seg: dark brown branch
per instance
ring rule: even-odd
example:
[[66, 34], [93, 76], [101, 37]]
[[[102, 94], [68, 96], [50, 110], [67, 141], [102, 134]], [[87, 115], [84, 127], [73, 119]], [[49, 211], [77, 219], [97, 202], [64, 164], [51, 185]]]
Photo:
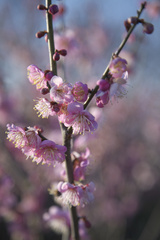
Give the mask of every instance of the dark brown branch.
[[[65, 160], [67, 177], [68, 178], [68, 182], [72, 184], [74, 183], [73, 168], [71, 158], [71, 144], [72, 132], [72, 128], [67, 129], [64, 125], [60, 123], [61, 130], [63, 137], [63, 145], [67, 147], [67, 150], [65, 154], [66, 158]], [[52, 23], [52, 15], [47, 12], [46, 10], [47, 33], [48, 31], [48, 45], [50, 64], [50, 70], [53, 71], [54, 74], [57, 75], [57, 68], [56, 63], [53, 59], [53, 55], [55, 51], [54, 42], [54, 33]], [[78, 219], [76, 207], [71, 206], [73, 207], [70, 208], [71, 224], [71, 230], [72, 240], [78, 240], [80, 239], [79, 234]], [[46, 8], [48, 9], [51, 3], [51, 0], [46, 0]]]

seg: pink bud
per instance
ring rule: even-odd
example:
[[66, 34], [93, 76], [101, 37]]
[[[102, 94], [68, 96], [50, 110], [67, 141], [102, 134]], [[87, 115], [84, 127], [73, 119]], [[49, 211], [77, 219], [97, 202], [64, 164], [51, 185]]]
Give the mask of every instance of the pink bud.
[[57, 113], [61, 110], [60, 109], [59, 105], [55, 102], [51, 102], [51, 105], [54, 111]]
[[91, 224], [87, 219], [86, 217], [81, 218], [83, 219], [84, 223], [86, 228], [91, 228]]
[[67, 50], [65, 49], [60, 49], [62, 50], [58, 50], [58, 53], [63, 56], [66, 56], [67, 54]]
[[143, 22], [145, 23], [142, 23], [143, 27], [143, 32], [144, 32], [148, 34], [152, 34], [154, 30], [154, 28], [153, 24], [147, 22]]
[[48, 88], [44, 88], [41, 90], [41, 94], [46, 95], [48, 92], [49, 94], [49, 89]]
[[136, 24], [138, 20], [138, 18], [136, 17], [131, 17], [127, 19], [128, 23], [132, 24]]
[[37, 9], [40, 10], [47, 10], [47, 9], [44, 5], [40, 4], [38, 6], [37, 4]]
[[49, 6], [48, 12], [53, 15], [57, 13], [59, 10], [58, 6], [55, 4], [53, 4]]
[[41, 38], [48, 33], [46, 32], [48, 31], [40, 31], [35, 34], [36, 38]]
[[131, 24], [126, 20], [125, 22], [124, 20], [124, 25], [126, 29], [127, 33], [128, 32], [131, 26]]
[[53, 56], [53, 60], [56, 61], [58, 61], [60, 58], [60, 56], [58, 52], [56, 51]]
[[45, 77], [49, 82], [54, 75], [53, 72], [49, 70], [46, 70], [44, 71]]

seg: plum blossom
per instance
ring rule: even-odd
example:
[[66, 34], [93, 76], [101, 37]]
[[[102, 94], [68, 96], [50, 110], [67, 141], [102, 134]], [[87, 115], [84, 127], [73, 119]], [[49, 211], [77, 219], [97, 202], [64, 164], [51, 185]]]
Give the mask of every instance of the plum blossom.
[[62, 78], [57, 76], [53, 76], [51, 80], [50, 81], [51, 88], [50, 91], [50, 97], [53, 101], [58, 103], [59, 104], [63, 104], [61, 103], [67, 102], [67, 103], [72, 101], [73, 99], [73, 95], [71, 94], [72, 86], [71, 84], [63, 82], [63, 79]]
[[[105, 105], [112, 101], [112, 97], [113, 98], [117, 100], [117, 98], [121, 98], [125, 96], [127, 94], [127, 90], [126, 90], [128, 75], [128, 71], [126, 71], [120, 76], [122, 77], [117, 78], [113, 78], [113, 77], [109, 80], [105, 79], [101, 79], [97, 81], [97, 85], [99, 85], [99, 89], [96, 94], [96, 104], [99, 108], [103, 108], [104, 106]], [[118, 77], [118, 73], [117, 71], [117, 75]]]
[[83, 189], [80, 199], [80, 205], [83, 207], [88, 204], [94, 200], [94, 196], [93, 193], [95, 190], [95, 186], [93, 182], [88, 183], [90, 184], [82, 185], [82, 191]]
[[[42, 116], [42, 118], [49, 118], [47, 117], [56, 115], [56, 111], [54, 109], [54, 105], [45, 98], [40, 98], [37, 103], [34, 107], [35, 111], [36, 109], [38, 113], [38, 117]], [[55, 105], [57, 105], [56, 102]]]
[[61, 182], [63, 181], [59, 182], [57, 186], [57, 190], [61, 193], [61, 197], [64, 204], [66, 205], [68, 204], [73, 206], [77, 206], [81, 205], [83, 207], [94, 199], [93, 193], [95, 190], [95, 188], [94, 183], [90, 182], [89, 184], [83, 185], [76, 185], [66, 182]]
[[62, 200], [65, 205], [70, 204], [68, 205], [76, 206], [80, 205], [80, 192], [83, 190], [78, 186], [76, 186], [70, 183], [66, 182], [59, 182], [57, 186], [57, 190], [62, 194], [61, 196]]
[[109, 101], [109, 91], [98, 91], [96, 95], [96, 104], [99, 108], [103, 108], [105, 104], [106, 105]]
[[105, 91], [109, 90], [110, 86], [110, 84], [108, 80], [106, 79], [101, 79], [97, 81], [97, 85], [99, 86], [99, 90], [104, 91]]
[[25, 132], [25, 130], [23, 128], [16, 126], [13, 124], [9, 125], [11, 124], [7, 124], [7, 128], [8, 132], [6, 132], [7, 134], [7, 140], [8, 138], [10, 142], [11, 140], [15, 145], [15, 147], [19, 148], [19, 149], [24, 147], [27, 143], [28, 142], [27, 139]]
[[122, 76], [122, 77], [118, 79], [114, 79], [113, 82], [113, 83], [110, 88], [109, 95], [109, 99], [113, 98], [117, 99], [118, 98], [122, 98], [127, 94], [126, 85], [128, 77], [128, 72], [126, 71]]
[[68, 127], [72, 126], [74, 135], [75, 134], [83, 134], [86, 132], [92, 132], [96, 130], [98, 126], [96, 121], [95, 120], [94, 116], [86, 110], [83, 109], [83, 105], [81, 103], [75, 102], [73, 102], [69, 104], [68, 105], [67, 109], [68, 113], [65, 118], [64, 116], [63, 122], [66, 127]]
[[36, 85], [36, 89], [38, 90], [42, 90], [43, 88], [47, 88], [47, 78], [46, 80], [44, 72], [35, 65], [29, 65], [27, 68], [28, 73], [27, 73], [29, 81], [34, 85]]
[[27, 127], [25, 131], [26, 136], [28, 143], [28, 144], [23, 147], [27, 146], [31, 148], [38, 148], [41, 142], [41, 139], [39, 135], [38, 134], [38, 130], [34, 127]]
[[70, 229], [70, 225], [69, 212], [66, 210], [64, 210], [56, 206], [51, 206], [53, 207], [50, 207], [48, 212], [44, 213], [43, 218], [52, 229], [58, 233], [68, 233], [69, 229]]
[[33, 161], [38, 163], [42, 162], [42, 164], [48, 164], [48, 165], [52, 164], [54, 167], [56, 164], [57, 163], [62, 163], [65, 159], [65, 153], [67, 149], [65, 146], [63, 146], [59, 145], [52, 141], [48, 140], [43, 140], [45, 141], [42, 141], [39, 147], [35, 150], [33, 158]]
[[97, 81], [97, 85], [99, 86], [99, 89], [96, 94], [96, 104], [99, 108], [103, 108], [105, 104], [106, 105], [109, 101], [109, 91], [111, 83], [106, 79], [101, 79]]
[[14, 146], [22, 150], [23, 148], [27, 147], [34, 148], [38, 147], [41, 141], [41, 139], [38, 134], [38, 132], [36, 128], [29, 127], [24, 130], [23, 128], [16, 126], [13, 123], [12, 125], [8, 124], [7, 125], [8, 132], [7, 133], [7, 140], [8, 138], [10, 142], [11, 141], [16, 145]]
[[88, 233], [87, 228], [90, 228], [91, 226], [90, 222], [85, 218], [87, 217], [81, 217], [79, 220], [79, 231], [80, 237], [84, 240], [89, 240], [90, 239]]
[[119, 57], [116, 57], [116, 58], [111, 61], [113, 62], [111, 62], [109, 67], [109, 71], [112, 75], [113, 78], [121, 78], [123, 74], [123, 73], [127, 71], [127, 62], [126, 60]]
[[7, 125], [8, 130], [7, 134], [8, 134], [7, 138], [14, 143], [16, 147], [21, 149], [23, 153], [28, 157], [26, 158], [30, 157], [33, 161], [38, 163], [42, 162], [42, 164], [46, 164], [50, 165], [50, 164], [54, 165], [57, 163], [62, 163], [65, 159], [65, 153], [67, 149], [65, 146], [62, 146], [57, 144], [52, 141], [48, 140], [43, 140], [43, 142], [41, 138], [38, 134], [38, 129], [29, 127], [25, 130], [12, 124], [13, 125]]
[[89, 159], [88, 159], [90, 155], [90, 152], [88, 148], [85, 149], [87, 150], [83, 153], [79, 154], [77, 152], [73, 152], [72, 154], [74, 157], [73, 164], [73, 168], [74, 180], [77, 181], [84, 180], [85, 178], [86, 167], [89, 165]]
[[59, 121], [60, 122], [64, 122], [64, 118], [65, 120], [67, 113], [68, 115], [67, 108], [68, 104], [66, 103], [62, 103], [64, 104], [58, 104], [59, 106], [59, 112], [57, 113]]
[[87, 100], [88, 92], [88, 88], [87, 84], [84, 84], [80, 82], [76, 82], [73, 87], [72, 92], [73, 96], [75, 97], [76, 101], [81, 102], [85, 102]]

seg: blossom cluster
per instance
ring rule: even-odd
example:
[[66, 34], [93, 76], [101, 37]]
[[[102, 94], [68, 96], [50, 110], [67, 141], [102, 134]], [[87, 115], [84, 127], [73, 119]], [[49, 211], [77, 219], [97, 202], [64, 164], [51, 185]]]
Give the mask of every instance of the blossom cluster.
[[[37, 127], [29, 127], [25, 129], [22, 128], [13, 124], [7, 124], [7, 138], [14, 143], [17, 148], [22, 150], [22, 152], [34, 162], [51, 165], [55, 166], [58, 163], [62, 163], [65, 159], [66, 147], [59, 145], [52, 141], [46, 139], [42, 139], [40, 131]], [[80, 155], [75, 152], [71, 155], [74, 155], [73, 165], [74, 173], [74, 179], [77, 183], [71, 184], [67, 182], [59, 182], [57, 189], [60, 194], [61, 192], [61, 198], [63, 203], [75, 206], [81, 205], [83, 207], [94, 199], [93, 193], [95, 189], [94, 183], [90, 183], [85, 185], [81, 183], [81, 180], [84, 180], [86, 167], [89, 165], [89, 157], [90, 153], [89, 149], [86, 149], [86, 152]]]
[[98, 107], [103, 108], [107, 103], [113, 99], [118, 100], [116, 99], [124, 97], [127, 93], [127, 90], [126, 90], [128, 75], [127, 66], [127, 62], [126, 60], [119, 57], [114, 58], [109, 66], [109, 77], [105, 79], [101, 79], [97, 81], [97, 85], [99, 86], [99, 89], [97, 93], [96, 94], [96, 103]]
[[[43, 214], [43, 218], [47, 224], [47, 225], [51, 227], [55, 232], [67, 235], [69, 235], [70, 227], [71, 229], [71, 224], [69, 216], [69, 212], [65, 209], [61, 209], [61, 208], [57, 206], [53, 206], [51, 207], [50, 207], [48, 212], [46, 212]], [[81, 217], [79, 220], [79, 231], [80, 237], [84, 239], [88, 239], [86, 228], [90, 228], [90, 223], [87, 219], [86, 217]]]
[[[89, 111], [85, 110], [83, 105], [87, 100], [91, 91], [85, 83], [77, 82], [73, 85], [64, 81], [61, 77], [53, 75], [52, 71], [46, 70], [44, 72], [35, 65], [31, 65], [27, 67], [28, 73], [28, 80], [44, 95], [49, 94], [49, 99], [45, 98], [39, 98], [34, 108], [42, 118], [47, 118], [50, 116], [57, 116], [59, 121], [65, 125], [63, 126], [73, 129], [73, 134], [83, 134], [86, 132], [92, 132], [96, 130], [98, 125], [93, 115]], [[35, 127], [28, 127], [24, 129], [13, 124], [8, 124], [7, 129], [8, 139], [14, 143], [16, 147], [20, 149], [25, 154], [27, 158], [31, 158], [33, 162], [56, 166], [55, 165], [60, 162], [63, 170], [63, 163], [65, 159], [65, 153], [67, 150], [66, 146], [59, 145], [52, 141], [46, 139], [42, 134], [41, 128]], [[90, 151], [87, 148], [85, 153], [78, 154], [77, 152], [72, 152], [72, 161], [74, 182], [72, 183], [67, 182], [65, 177], [64, 181], [59, 182], [57, 186], [57, 190], [64, 205], [67, 204], [74, 206], [81, 206], [83, 207], [94, 199], [93, 192], [96, 190], [93, 182], [86, 184], [81, 183], [85, 180], [85, 175], [86, 169], [89, 164]], [[109, 67], [109, 77], [105, 79], [101, 79], [97, 82], [99, 89], [96, 95], [96, 102], [98, 107], [103, 107], [114, 97], [123, 97], [126, 93], [125, 85], [126, 85], [128, 75], [127, 68], [127, 64], [126, 60], [116, 56], [112, 61]], [[64, 171], [64, 177], [66, 174], [64, 169]]]
[[49, 87], [50, 89], [46, 92], [50, 94], [50, 101], [46, 98], [40, 98], [34, 108], [38, 113], [38, 114], [44, 118], [48, 118], [50, 116], [57, 115], [60, 122], [64, 124], [67, 128], [68, 127], [72, 126], [74, 134], [83, 134], [86, 132], [94, 132], [97, 128], [97, 124], [93, 115], [83, 108], [83, 103], [87, 100], [88, 94], [88, 88], [87, 84], [83, 84], [82, 82], [76, 82], [73, 87], [70, 83], [64, 82], [62, 78], [57, 76], [52, 76], [51, 79], [47, 79], [44, 72], [41, 71], [38, 67], [34, 65], [30, 65], [28, 68], [28, 78], [32, 84], [36, 85], [37, 90], [41, 90], [43, 94], [45, 88], [47, 90], [47, 81], [49, 80]]
[[[56, 116], [64, 128], [63, 129], [68, 139], [64, 141], [66, 146], [57, 144], [53, 141], [47, 139], [42, 135], [42, 131], [38, 126], [22, 128], [13, 124], [7, 124], [7, 138], [14, 143], [16, 148], [20, 149], [25, 156], [38, 164], [40, 163], [55, 166], [58, 173], [59, 183], [56, 183], [50, 193], [54, 195], [56, 202], [57, 198], [59, 205], [64, 205], [66, 208], [54, 206], [50, 208], [48, 212], [43, 215], [43, 218], [48, 224], [52, 228], [56, 231], [67, 236], [68, 234], [68, 239], [72, 239], [71, 233], [73, 230], [72, 224], [75, 219], [75, 230], [78, 229], [81, 238], [85, 239], [85, 229], [91, 226], [85, 216], [77, 216], [76, 212], [80, 210], [88, 204], [93, 201], [94, 197], [95, 186], [93, 182], [85, 183], [85, 177], [90, 160], [90, 152], [88, 148], [83, 153], [71, 152], [70, 145], [67, 149], [72, 134], [84, 134], [90, 132], [94, 132], [98, 126], [94, 116], [85, 108], [94, 96], [96, 97], [96, 104], [98, 108], [102, 108], [109, 103], [124, 97], [127, 93], [128, 72], [127, 61], [118, 56], [122, 49], [119, 48], [116, 53], [112, 55], [112, 59], [101, 79], [97, 80], [97, 86], [92, 90], [85, 84], [79, 81], [74, 84], [68, 83], [58, 76], [54, 75], [52, 71], [48, 70], [43, 71], [35, 65], [28, 66], [28, 78], [31, 84], [35, 85], [37, 90], [43, 95], [48, 95], [48, 98], [42, 97], [37, 100], [34, 108], [42, 118], [47, 118], [50, 116]], [[153, 32], [154, 28], [152, 24], [146, 22], [138, 17], [130, 17], [124, 22], [127, 32], [136, 24], [141, 23], [143, 27], [143, 32], [150, 34]], [[60, 9], [57, 5], [53, 4], [47, 7], [40, 4], [36, 8], [46, 11], [47, 15], [52, 14], [52, 20], [59, 11], [59, 15], [63, 13], [64, 9]], [[58, 61], [62, 55], [63, 57], [67, 55], [67, 50], [59, 48], [55, 50], [53, 46], [54, 54], [52, 51], [52, 61]], [[50, 41], [50, 30], [36, 32], [36, 37], [40, 38], [44, 36], [46, 41]], [[77, 207], [74, 219], [70, 219], [66, 205], [75, 210], [72, 206]], [[74, 37], [70, 33], [65, 40], [68, 45], [76, 45]], [[26, 203], [20, 204], [25, 206], [25, 211], [36, 208], [33, 201], [29, 208]], [[123, 201], [134, 203], [133, 198], [126, 200], [125, 196]], [[121, 176], [119, 174], [115, 182], [119, 180]], [[111, 209], [110, 204], [105, 209]], [[127, 40], [131, 33], [131, 30], [126, 39]], [[113, 169], [118, 173], [117, 167]], [[87, 52], [87, 47], [82, 50]], [[22, 205], [19, 210], [23, 209]], [[145, 8], [146, 2], [143, 4]], [[57, 72], [55, 68], [53, 72]], [[76, 225], [78, 219], [78, 227]], [[70, 159], [68, 160], [68, 155]]]
[[[73, 134], [83, 134], [86, 132], [94, 132], [97, 128], [97, 123], [93, 115], [83, 108], [83, 103], [87, 100], [89, 93], [89, 89], [87, 85], [81, 82], [77, 82], [73, 85], [64, 81], [61, 77], [53, 76], [47, 72], [47, 74], [34, 65], [30, 65], [27, 69], [28, 69], [28, 76], [29, 80], [32, 84], [36, 85], [37, 90], [39, 90], [44, 94], [49, 93], [51, 99], [43, 98], [39, 98], [34, 108], [42, 118], [47, 118], [51, 116], [57, 115], [60, 122], [64, 124], [67, 128], [72, 126], [73, 130]], [[126, 95], [127, 91], [126, 89], [126, 85], [128, 77], [127, 66], [127, 60], [117, 57], [113, 59], [109, 67], [109, 77], [105, 79], [98, 80], [97, 85], [99, 86], [99, 90], [96, 94], [96, 102], [97, 106], [101, 108], [109, 102], [113, 98], [121, 98]]]
[[66, 148], [67, 147], [59, 145], [52, 141], [51, 140], [43, 139], [40, 136], [40, 131], [38, 128], [34, 127], [28, 127], [25, 129], [22, 128], [13, 124], [7, 124], [7, 130], [8, 130], [7, 134], [7, 138], [14, 143], [17, 148], [22, 150], [22, 152], [28, 157], [26, 158], [31, 158], [33, 162], [37, 162], [37, 164], [41, 162], [43, 163], [41, 164], [46, 164], [55, 166], [57, 163], [61, 163], [65, 160], [65, 156]]
[[78, 185], [67, 183], [69, 182], [64, 182], [60, 181], [57, 187], [57, 188], [60, 193], [61, 193], [61, 197], [63, 202], [63, 204], [68, 205], [68, 204], [74, 206], [79, 206], [79, 205], [83, 207], [89, 203], [93, 201], [94, 198], [93, 193], [95, 190], [95, 186], [93, 182], [89, 182], [91, 183], [85, 185], [83, 184], [78, 184]]

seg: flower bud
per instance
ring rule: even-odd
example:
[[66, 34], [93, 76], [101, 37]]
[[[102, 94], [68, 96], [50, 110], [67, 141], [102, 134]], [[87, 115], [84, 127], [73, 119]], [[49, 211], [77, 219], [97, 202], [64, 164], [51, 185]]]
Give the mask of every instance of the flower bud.
[[119, 57], [116, 57], [116, 58], [112, 60], [109, 66], [110, 72], [111, 75], [112, 73], [112, 77], [115, 78], [121, 78], [123, 74], [123, 73], [127, 71], [127, 62], [126, 60]]
[[88, 88], [87, 84], [83, 84], [82, 82], [76, 82], [73, 87], [72, 92], [73, 95], [76, 100], [80, 102], [85, 102], [87, 100], [88, 94]]
[[60, 54], [56, 51], [53, 56], [53, 60], [56, 61], [58, 61], [60, 58]]
[[53, 72], [49, 70], [46, 70], [44, 71], [45, 77], [49, 82], [54, 75]]
[[126, 29], [127, 33], [128, 32], [131, 26], [131, 25], [128, 21], [127, 19], [125, 22], [124, 20], [124, 25]]
[[37, 9], [40, 10], [47, 10], [47, 9], [44, 5], [40, 4], [38, 6], [37, 4]]
[[58, 6], [55, 4], [53, 4], [49, 6], [48, 12], [53, 15], [57, 13], [59, 10]]
[[50, 104], [51, 104], [53, 110], [57, 113], [61, 110], [60, 109], [59, 105], [55, 102], [51, 102]]
[[49, 94], [49, 89], [48, 88], [44, 88], [41, 90], [41, 94], [46, 95], [48, 92]]
[[127, 22], [130, 24], [136, 24], [138, 22], [138, 18], [136, 17], [131, 17], [127, 19]]
[[148, 34], [152, 34], [154, 30], [154, 28], [153, 24], [147, 22], [143, 22], [145, 23], [142, 23], [143, 27], [143, 32]]
[[40, 31], [35, 34], [36, 38], [41, 38], [48, 33], [46, 32], [48, 31]]
[[58, 50], [58, 53], [63, 56], [66, 56], [67, 54], [67, 50], [65, 49], [60, 49], [62, 50]]
[[83, 220], [86, 228], [91, 228], [91, 223], [89, 221], [89, 219], [88, 221], [86, 217], [82, 217]]
[[97, 85], [99, 85], [99, 89], [103, 91], [105, 91], [109, 90], [110, 86], [110, 83], [106, 80], [108, 79], [101, 79], [97, 81]]

